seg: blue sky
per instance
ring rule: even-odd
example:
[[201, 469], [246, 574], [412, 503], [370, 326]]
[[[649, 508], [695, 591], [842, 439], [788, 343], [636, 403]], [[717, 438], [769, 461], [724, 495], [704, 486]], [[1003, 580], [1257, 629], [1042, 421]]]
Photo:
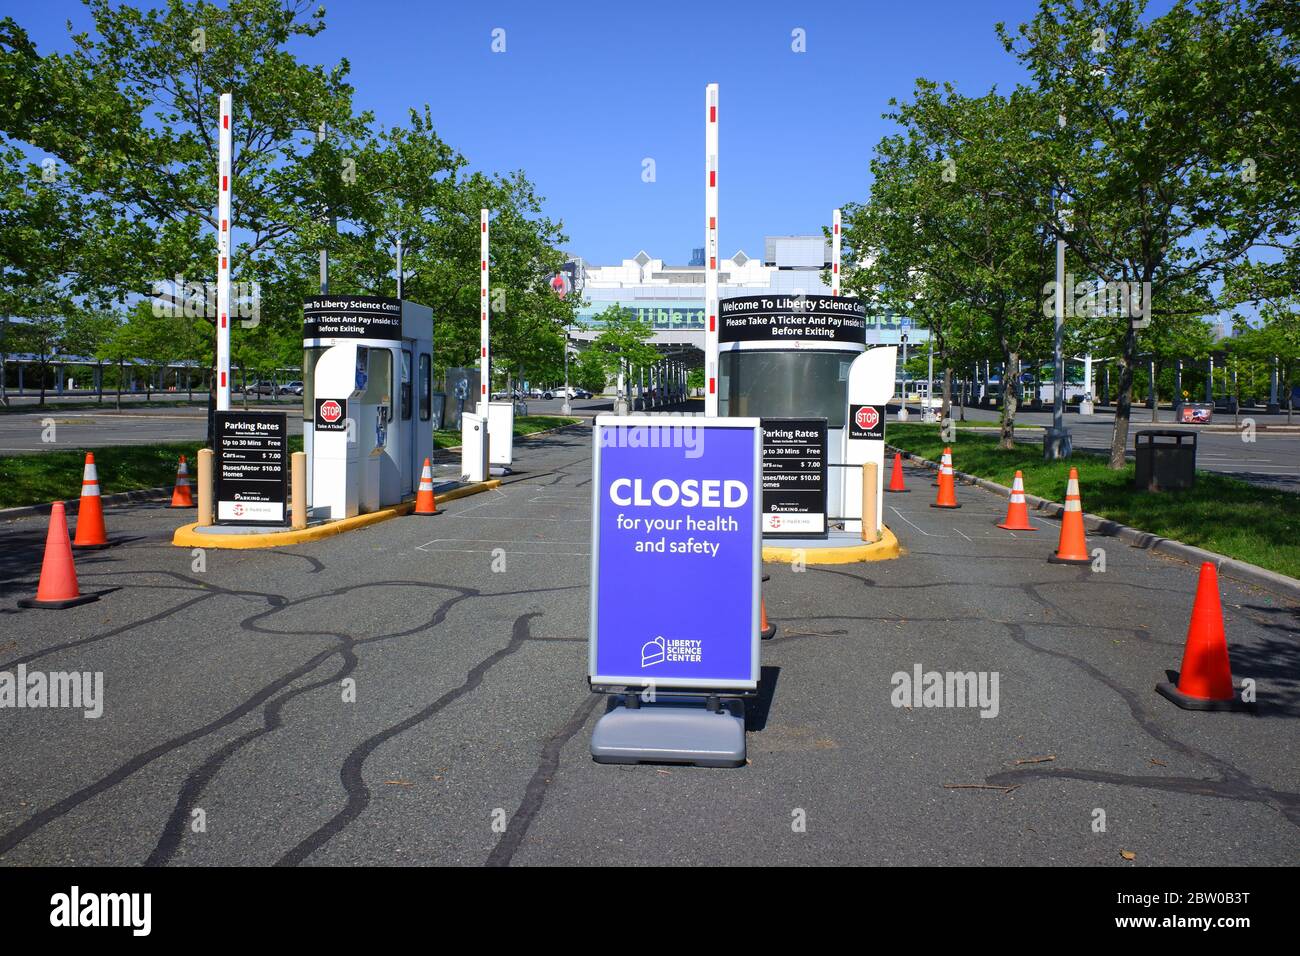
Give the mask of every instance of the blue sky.
[[[440, 135], [480, 170], [524, 169], [546, 199], [546, 212], [564, 223], [570, 251], [598, 264], [630, 257], [641, 249], [680, 265], [703, 240], [703, 107], [705, 83], [720, 82], [720, 243], [723, 254], [761, 255], [764, 235], [811, 233], [828, 223], [833, 206], [867, 196], [871, 150], [892, 125], [880, 118], [890, 96], [907, 97], [917, 77], [952, 81], [967, 93], [1010, 88], [1024, 77], [1017, 63], [1002, 50], [992, 27], [999, 19], [1014, 25], [1032, 16], [1036, 0], [923, 0], [919, 2], [758, 2], [719, 4], [679, 3], [410, 2], [339, 0], [326, 4], [326, 31], [296, 50], [303, 59], [326, 64], [348, 59], [358, 107], [371, 109], [386, 125], [404, 121], [408, 107], [429, 103]], [[82, 30], [90, 24], [84, 6], [75, 0], [0, 1], [0, 11], [23, 24], [43, 51], [67, 48], [66, 19]], [[492, 30], [505, 29], [506, 52], [492, 53]], [[806, 31], [806, 53], [792, 52], [792, 30]], [[641, 181], [645, 158], [656, 161], [656, 182]]]

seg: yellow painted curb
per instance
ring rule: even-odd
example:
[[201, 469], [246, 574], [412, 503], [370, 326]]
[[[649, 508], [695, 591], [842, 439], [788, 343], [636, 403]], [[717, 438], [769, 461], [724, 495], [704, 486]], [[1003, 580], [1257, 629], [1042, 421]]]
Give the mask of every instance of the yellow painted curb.
[[[415, 499], [410, 499], [379, 511], [318, 525], [304, 529], [256, 534], [202, 534], [196, 531], [197, 523], [184, 525], [175, 531], [172, 544], [179, 547], [198, 547], [218, 549], [255, 549], [290, 545], [319, 540], [409, 514], [414, 509]], [[439, 504], [499, 487], [502, 483], [499, 478], [459, 487], [437, 496]]]
[[902, 553], [898, 540], [888, 528], [882, 525], [881, 539], [877, 542], [845, 547], [805, 548], [791, 548], [768, 545], [763, 546], [762, 557], [765, 562], [792, 562], [798, 560], [806, 564], [840, 564], [897, 559]]

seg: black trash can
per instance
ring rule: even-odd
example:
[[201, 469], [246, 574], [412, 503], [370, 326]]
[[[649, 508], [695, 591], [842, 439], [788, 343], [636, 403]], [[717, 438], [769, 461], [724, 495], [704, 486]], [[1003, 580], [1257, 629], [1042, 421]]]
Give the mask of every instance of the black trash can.
[[1140, 490], [1163, 491], [1186, 489], [1194, 487], [1197, 437], [1195, 432], [1176, 430], [1144, 430], [1136, 432], [1134, 440], [1136, 466], [1135, 475], [1135, 487]]

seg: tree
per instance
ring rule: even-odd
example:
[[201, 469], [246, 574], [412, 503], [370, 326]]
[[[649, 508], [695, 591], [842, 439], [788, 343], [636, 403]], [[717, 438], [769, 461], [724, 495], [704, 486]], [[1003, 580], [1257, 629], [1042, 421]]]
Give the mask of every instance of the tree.
[[[885, 115], [901, 125], [904, 133], [887, 137], [876, 148], [870, 201], [845, 206], [844, 238], [861, 266], [846, 274], [845, 285], [874, 305], [910, 315], [931, 332], [943, 368], [950, 369], [959, 360], [996, 351], [1003, 359], [1002, 447], [1012, 448], [1021, 357], [1026, 353], [1044, 355], [1049, 326], [1038, 307], [1041, 287], [1051, 258], [1046, 236], [1035, 216], [1018, 197], [1007, 173], [1007, 154], [1023, 147], [1042, 102], [1023, 90], [1008, 100], [993, 92], [973, 99], [921, 79], [909, 104], [890, 100], [894, 111]], [[951, 388], [945, 385], [945, 409]]]
[[607, 384], [607, 371], [600, 355], [589, 349], [581, 352], [570, 366], [570, 379], [575, 386], [595, 394], [603, 392]]
[[299, 62], [289, 50], [324, 30], [323, 7], [310, 14], [308, 0], [233, 0], [225, 6], [169, 0], [163, 10], [142, 10], [101, 0], [87, 0], [95, 29], [72, 37], [72, 51], [40, 57], [27, 35], [9, 19], [0, 23], [0, 130], [58, 160], [72, 189], [92, 207], [100, 225], [84, 232], [86, 275], [102, 300], [142, 292], [177, 274], [208, 280], [215, 274], [218, 104], [221, 93], [233, 94], [232, 234], [234, 278], [256, 278], [258, 261], [272, 254], [276, 242], [343, 203], [336, 177], [320, 176], [320, 165], [339, 160], [332, 145], [318, 142], [315, 132], [325, 125], [346, 139], [362, 135], [369, 117], [353, 115], [347, 65], [320, 67]]
[[[16, 352], [29, 354], [35, 358], [39, 381], [39, 405], [45, 405], [46, 382], [54, 359], [63, 351], [65, 327], [63, 317], [57, 314], [43, 314], [30, 317], [21, 322], [9, 326], [7, 336], [10, 342], [6, 347]], [[50, 292], [44, 301], [57, 301], [57, 293]]]
[[658, 360], [658, 352], [649, 342], [654, 333], [651, 324], [636, 317], [631, 310], [615, 304], [609, 306], [592, 318], [600, 330], [588, 351], [598, 356], [608, 375], [619, 376], [619, 401], [626, 400], [626, 377], [633, 369], [649, 366]]
[[[1029, 71], [1040, 94], [1056, 107], [1057, 122], [1038, 124], [1029, 149], [1007, 152], [1007, 163], [1017, 173], [1017, 192], [1090, 273], [1150, 296], [1187, 283], [1206, 289], [1258, 249], [1269, 246], [1293, 249], [1296, 209], [1300, 207], [1300, 181], [1295, 129], [1300, 124], [1295, 43], [1259, 13], [1274, 4], [1231, 0], [1178, 0], [1165, 15], [1144, 21], [1146, 0], [1042, 0], [1037, 15], [1014, 34], [998, 24], [1004, 45]], [[1148, 318], [1130, 307], [1120, 321], [1119, 389], [1110, 459], [1112, 468], [1124, 468], [1139, 336]], [[1152, 314], [1149, 321], [1160, 325], [1166, 319]]]

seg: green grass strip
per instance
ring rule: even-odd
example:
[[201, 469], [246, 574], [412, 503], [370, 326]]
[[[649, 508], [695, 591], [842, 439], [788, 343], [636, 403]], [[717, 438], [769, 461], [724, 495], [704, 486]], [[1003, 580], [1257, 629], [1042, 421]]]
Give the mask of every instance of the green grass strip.
[[[1256, 486], [1227, 476], [1198, 470], [1195, 488], [1183, 491], [1151, 492], [1134, 489], [1134, 464], [1112, 471], [1103, 456], [1077, 452], [1068, 462], [1044, 462], [1041, 444], [1023, 444], [1009, 450], [999, 449], [997, 436], [963, 433], [951, 443], [955, 469], [1010, 486], [1016, 470], [1022, 470], [1026, 492], [1063, 503], [1070, 466], [1078, 469], [1084, 510], [1160, 536], [1174, 539], [1294, 577], [1300, 577], [1300, 496], [1290, 492]], [[940, 440], [937, 425], [889, 422], [885, 441], [928, 459], [938, 461], [946, 444]]]

